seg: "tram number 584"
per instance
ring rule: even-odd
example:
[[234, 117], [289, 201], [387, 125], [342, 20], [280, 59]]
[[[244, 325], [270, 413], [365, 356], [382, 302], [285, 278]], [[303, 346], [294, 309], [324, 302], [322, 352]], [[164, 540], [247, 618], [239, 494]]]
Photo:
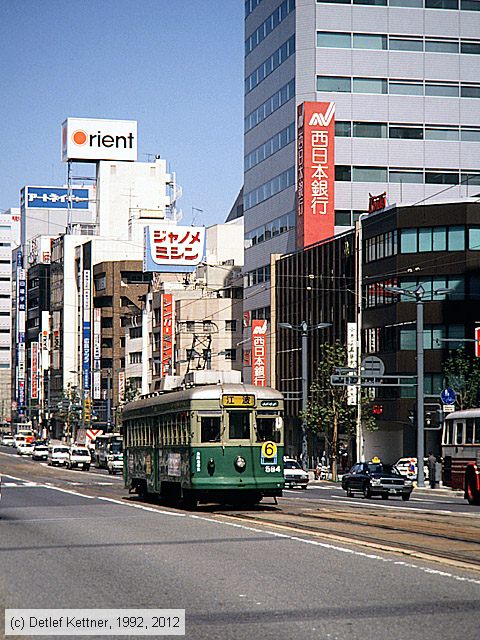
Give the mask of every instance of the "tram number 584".
[[280, 472], [281, 470], [280, 465], [267, 465], [266, 467], [265, 465], [265, 470], [267, 473], [271, 473]]

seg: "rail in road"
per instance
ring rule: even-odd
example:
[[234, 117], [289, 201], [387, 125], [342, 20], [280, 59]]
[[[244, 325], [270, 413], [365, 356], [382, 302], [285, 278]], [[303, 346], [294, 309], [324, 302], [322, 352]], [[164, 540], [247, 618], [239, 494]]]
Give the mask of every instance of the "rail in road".
[[301, 504], [293, 499], [288, 500], [281, 499], [278, 510], [259, 506], [256, 512], [243, 512], [239, 510], [229, 513], [228, 517], [239, 520], [271, 525], [281, 528], [293, 529], [298, 531], [349, 542], [355, 541], [376, 548], [439, 560], [446, 564], [464, 565], [480, 571], [480, 515], [436, 513], [427, 509], [411, 510], [392, 507], [379, 509], [376, 505], [358, 507], [351, 505], [344, 507], [323, 505], [317, 506]]
[[[321, 499], [303, 500], [285, 495], [276, 506], [267, 500], [254, 509], [223, 508], [216, 505], [200, 505], [199, 512], [207, 513], [211, 517], [246, 522], [331, 539], [432, 559], [445, 563], [480, 571], [480, 512], [452, 513], [420, 507], [411, 508], [397, 507], [392, 503], [387, 505], [382, 501], [377, 505], [361, 500], [340, 504]], [[103, 496], [119, 500], [138, 501], [134, 495], [129, 497], [120, 477], [112, 477], [105, 473], [73, 471], [48, 467], [12, 456], [2, 454], [0, 464], [3, 474], [75, 490], [91, 496]], [[179, 510], [166, 504], [158, 505], [152, 500], [148, 506], [155, 508]]]

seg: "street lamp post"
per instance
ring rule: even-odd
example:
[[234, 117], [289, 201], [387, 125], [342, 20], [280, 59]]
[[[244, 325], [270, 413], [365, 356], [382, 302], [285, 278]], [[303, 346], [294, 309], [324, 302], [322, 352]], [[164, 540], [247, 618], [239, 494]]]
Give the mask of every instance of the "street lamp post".
[[333, 325], [330, 323], [320, 323], [315, 325], [309, 326], [306, 321], [302, 321], [299, 325], [293, 325], [290, 323], [278, 323], [279, 327], [301, 332], [301, 342], [302, 386], [302, 455], [301, 453], [303, 470], [308, 471], [308, 451], [307, 426], [305, 417], [308, 407], [308, 333], [314, 330], [326, 328]]
[[[425, 444], [424, 437], [424, 328], [424, 319], [423, 298], [425, 291], [421, 284], [413, 291], [393, 286], [384, 286], [385, 290], [405, 295], [415, 300], [416, 306], [416, 357], [417, 395], [416, 399], [417, 421], [417, 487], [425, 487], [424, 464], [423, 466]], [[450, 289], [439, 289], [431, 293], [434, 295], [450, 293]]]

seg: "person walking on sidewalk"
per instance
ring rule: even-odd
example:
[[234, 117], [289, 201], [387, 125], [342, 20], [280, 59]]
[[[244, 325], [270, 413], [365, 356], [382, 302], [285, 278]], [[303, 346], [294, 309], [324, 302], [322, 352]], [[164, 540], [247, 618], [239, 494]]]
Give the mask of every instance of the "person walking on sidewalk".
[[427, 461], [429, 477], [430, 486], [433, 490], [435, 488], [436, 480], [436, 467], [437, 459], [435, 455], [430, 451]]

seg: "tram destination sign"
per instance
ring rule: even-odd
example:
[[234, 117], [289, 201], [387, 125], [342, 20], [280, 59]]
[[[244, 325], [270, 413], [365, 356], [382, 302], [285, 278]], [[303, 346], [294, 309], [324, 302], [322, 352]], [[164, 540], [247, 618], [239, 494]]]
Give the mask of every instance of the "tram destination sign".
[[222, 397], [222, 407], [255, 407], [255, 395], [251, 394], [223, 394]]

